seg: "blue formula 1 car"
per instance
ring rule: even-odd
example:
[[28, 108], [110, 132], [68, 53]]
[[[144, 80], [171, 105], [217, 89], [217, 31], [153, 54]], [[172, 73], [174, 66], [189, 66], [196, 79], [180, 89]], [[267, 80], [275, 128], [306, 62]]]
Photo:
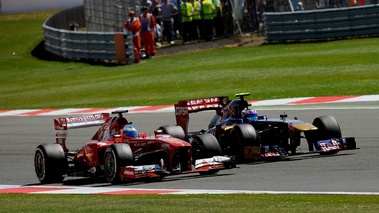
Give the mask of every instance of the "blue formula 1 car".
[[[296, 117], [293, 119], [288, 119], [288, 115], [284, 113], [278, 118], [269, 118], [266, 116], [258, 115], [255, 110], [249, 108], [250, 104], [246, 101], [244, 97], [249, 95], [247, 92], [234, 95], [239, 99], [231, 100], [225, 96], [187, 100], [179, 101], [175, 106], [175, 113], [177, 125], [182, 127], [186, 134], [184, 139], [190, 142], [194, 148], [199, 153], [204, 152], [205, 148], [197, 145], [197, 138], [205, 134], [213, 134], [218, 141], [224, 155], [235, 157], [236, 163], [241, 163], [258, 159], [271, 160], [284, 159], [290, 155], [301, 154], [296, 152], [303, 138], [306, 139], [309, 149], [308, 153], [319, 153], [323, 155], [334, 154], [341, 150], [352, 149], [356, 149], [356, 142], [354, 137], [342, 137], [340, 126], [333, 116], [327, 115], [315, 118], [312, 124], [305, 121], [298, 120]], [[216, 114], [210, 122], [207, 130], [203, 130], [192, 132], [188, 132], [189, 114], [208, 110], [215, 110]]]

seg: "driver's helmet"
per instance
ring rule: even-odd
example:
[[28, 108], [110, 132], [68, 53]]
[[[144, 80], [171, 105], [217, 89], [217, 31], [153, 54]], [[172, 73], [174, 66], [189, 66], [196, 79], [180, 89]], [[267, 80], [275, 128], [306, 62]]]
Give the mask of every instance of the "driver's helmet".
[[138, 137], [138, 131], [134, 127], [130, 125], [126, 125], [123, 130], [125, 136], [134, 138]]
[[256, 110], [252, 109], [247, 109], [243, 111], [242, 114], [242, 118], [245, 119], [252, 121], [257, 121], [258, 119], [258, 114]]

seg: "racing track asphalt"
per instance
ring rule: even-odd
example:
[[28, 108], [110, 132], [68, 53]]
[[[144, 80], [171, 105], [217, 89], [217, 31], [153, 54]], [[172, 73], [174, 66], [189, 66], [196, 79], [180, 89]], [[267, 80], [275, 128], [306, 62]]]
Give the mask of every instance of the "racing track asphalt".
[[[102, 180], [94, 180], [86, 178], [66, 178], [63, 186], [104, 187], [108, 188], [157, 189], [182, 189], [225, 190], [280, 191], [311, 192], [372, 192], [379, 193], [378, 179], [379, 175], [379, 135], [378, 131], [379, 111], [379, 102], [374, 102], [333, 104], [323, 105], [263, 107], [258, 108], [258, 113], [273, 117], [278, 117], [280, 113], [286, 112], [290, 118], [295, 116], [299, 119], [311, 122], [315, 117], [323, 115], [333, 115], [340, 124], [343, 136], [356, 136], [357, 145], [360, 149], [341, 152], [331, 156], [320, 156], [316, 154], [295, 156], [286, 161], [272, 162], [259, 162], [239, 165], [238, 169], [224, 170], [213, 176], [202, 176], [195, 174], [168, 177], [159, 182], [130, 182], [112, 186]], [[33, 158], [35, 148], [40, 143], [54, 143], [53, 116], [33, 116], [29, 117], [17, 116], [2, 116], [0, 120], [0, 185], [40, 185], [34, 173]], [[133, 113], [126, 116], [140, 132], [152, 133], [159, 126], [169, 124], [175, 124], [174, 113]], [[92, 137], [97, 128], [70, 130], [67, 144], [69, 148], [74, 149], [79, 148]], [[190, 128], [194, 130], [206, 128], [208, 122], [213, 115], [213, 112], [202, 112], [191, 115]], [[52, 184], [48, 186], [62, 186], [62, 184]], [[302, 151], [306, 149], [305, 145], [301, 147]]]

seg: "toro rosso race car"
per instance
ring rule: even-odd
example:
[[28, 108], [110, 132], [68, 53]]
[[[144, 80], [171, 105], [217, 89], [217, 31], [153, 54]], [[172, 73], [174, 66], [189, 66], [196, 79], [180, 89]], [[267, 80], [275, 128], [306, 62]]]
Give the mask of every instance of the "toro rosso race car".
[[[191, 138], [198, 137], [204, 134], [211, 134], [216, 137], [221, 147], [223, 154], [227, 156], [233, 156], [238, 163], [261, 159], [268, 160], [283, 159], [295, 154], [298, 146], [300, 146], [301, 139], [305, 138], [308, 144], [309, 149], [309, 153], [332, 154], [336, 153], [341, 150], [352, 149], [356, 149], [355, 137], [342, 137], [340, 127], [335, 118], [329, 115], [319, 117], [315, 118], [312, 124], [298, 119], [287, 119], [287, 114], [281, 114], [279, 118], [269, 118], [263, 115], [258, 115], [256, 111], [248, 108], [250, 105], [244, 98], [249, 93], [241, 93], [234, 95], [239, 98], [231, 101], [226, 96], [185, 100], [179, 101], [175, 106], [175, 113], [177, 125], [182, 127], [186, 134], [186, 140], [191, 142]], [[210, 122], [207, 130], [203, 130], [194, 132], [188, 132], [189, 114], [207, 110], [215, 110], [216, 114]], [[198, 147], [194, 143], [193, 147]]]
[[[156, 130], [154, 136], [149, 136], [145, 133], [139, 133], [123, 115], [127, 110], [111, 112], [119, 116], [111, 117], [109, 113], [105, 113], [64, 118], [54, 119], [54, 124], [56, 132], [56, 143], [39, 145], [35, 151], [34, 163], [36, 175], [41, 183], [62, 182], [66, 176], [79, 176], [92, 177], [105, 176], [106, 180], [111, 183], [117, 183], [123, 180], [131, 180], [141, 178], [161, 178], [167, 175], [197, 172], [201, 174], [214, 174], [231, 162], [230, 158], [222, 156], [221, 149], [218, 143], [212, 140], [208, 141], [205, 137], [203, 142], [210, 145], [213, 149], [208, 150], [209, 155], [204, 155], [202, 159], [194, 157], [191, 144], [176, 137], [162, 133], [162, 130]], [[66, 146], [67, 133], [69, 129], [88, 127], [101, 126], [92, 138], [93, 142], [88, 142], [81, 148], [75, 151], [69, 150]], [[183, 135], [185, 134], [179, 126], [171, 126], [166, 129]]]

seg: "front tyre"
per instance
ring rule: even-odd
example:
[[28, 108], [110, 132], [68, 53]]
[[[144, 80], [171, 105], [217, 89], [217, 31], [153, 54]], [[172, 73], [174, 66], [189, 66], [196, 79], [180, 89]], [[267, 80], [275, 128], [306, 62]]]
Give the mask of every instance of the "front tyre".
[[[193, 148], [193, 160], [195, 161], [199, 159], [210, 158], [211, 158], [215, 156], [222, 156], [222, 151], [219, 143], [215, 136], [212, 134], [203, 134], [194, 136], [191, 142], [191, 144]], [[205, 171], [199, 171], [200, 175], [212, 175], [220, 171], [218, 170], [220, 169], [211, 169], [213, 170]]]
[[317, 127], [318, 129], [318, 139], [321, 140], [333, 138], [341, 138], [342, 136], [341, 132], [340, 127], [337, 121], [333, 116], [327, 115], [328, 116], [323, 116], [315, 118], [313, 122], [313, 125]]
[[193, 150], [193, 160], [195, 160], [205, 158], [209, 158], [215, 156], [220, 156], [222, 155], [222, 151], [219, 143], [215, 136], [211, 134], [201, 134], [203, 135], [199, 135], [193, 136], [191, 143]]
[[67, 166], [68, 166], [66, 157], [63, 149], [61, 145], [57, 144], [44, 144], [38, 146], [35, 151], [34, 160], [35, 172], [39, 181], [44, 184], [49, 183], [60, 183], [62, 182], [67, 171]]
[[317, 130], [311, 131], [306, 131], [305, 134], [307, 140], [309, 145], [309, 150], [313, 152], [313, 146], [316, 146], [317, 141], [329, 139], [334, 138], [341, 138], [342, 136], [339, 124], [338, 123], [334, 117], [329, 115], [325, 115], [327, 116], [323, 116], [315, 118], [312, 124], [318, 128]]
[[133, 153], [129, 145], [121, 143], [117, 143], [112, 145], [107, 148], [104, 154], [104, 174], [108, 182], [114, 184], [121, 182], [120, 173], [121, 168], [127, 166], [133, 165], [134, 161], [134, 158]]

